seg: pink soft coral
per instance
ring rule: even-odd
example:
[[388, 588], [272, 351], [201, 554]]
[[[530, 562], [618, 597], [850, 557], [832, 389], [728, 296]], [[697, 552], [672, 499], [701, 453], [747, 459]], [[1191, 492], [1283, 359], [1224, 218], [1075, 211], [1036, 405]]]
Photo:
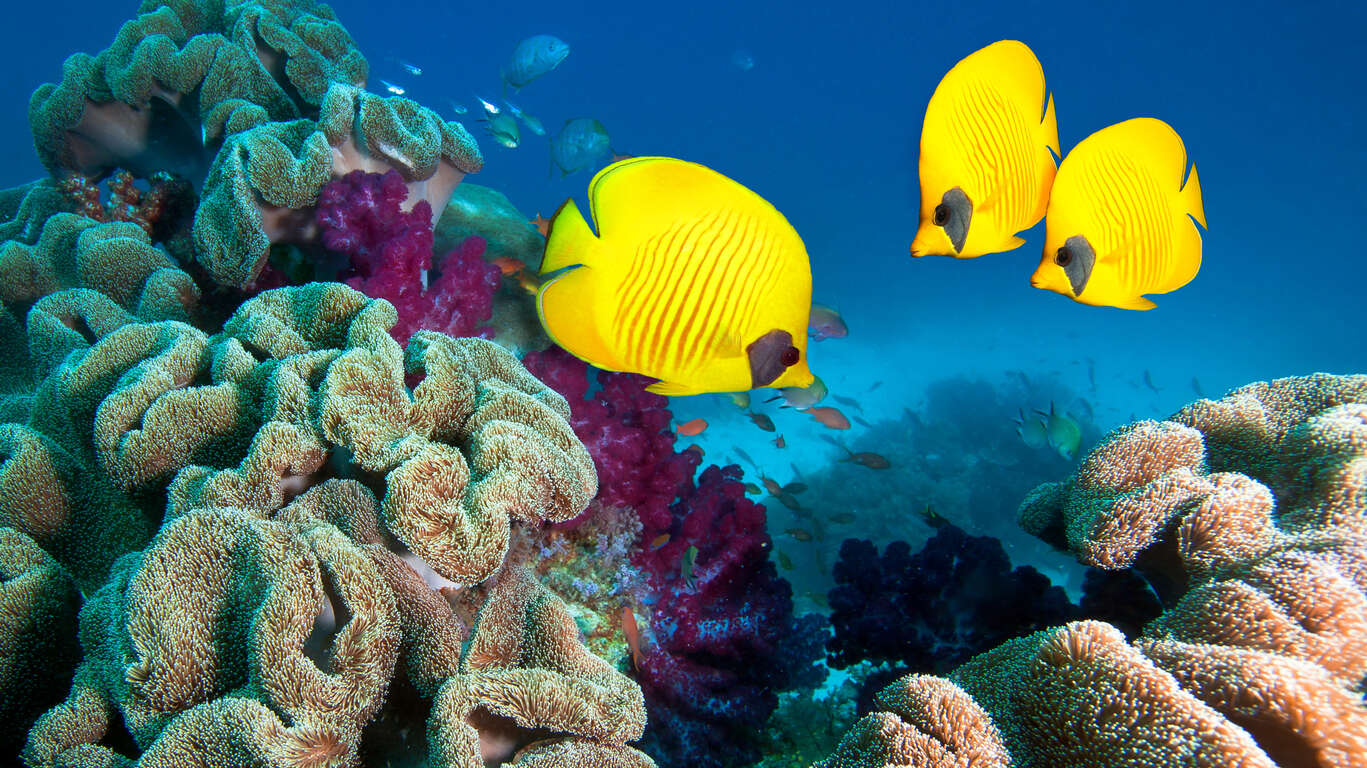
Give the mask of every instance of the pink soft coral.
[[425, 281], [433, 256], [432, 210], [425, 200], [418, 201], [408, 213], [401, 210], [409, 191], [401, 175], [392, 170], [383, 175], [354, 171], [327, 183], [320, 192], [316, 216], [325, 248], [350, 256], [353, 276], [344, 282], [373, 298], [383, 298], [395, 305], [399, 320], [390, 333], [402, 344], [418, 329], [429, 329], [455, 336], [490, 335], [490, 330], [477, 327], [492, 315], [492, 298], [500, 283], [500, 270], [482, 259], [486, 244], [480, 236], [470, 236], [442, 261], [442, 273], [428, 286]]

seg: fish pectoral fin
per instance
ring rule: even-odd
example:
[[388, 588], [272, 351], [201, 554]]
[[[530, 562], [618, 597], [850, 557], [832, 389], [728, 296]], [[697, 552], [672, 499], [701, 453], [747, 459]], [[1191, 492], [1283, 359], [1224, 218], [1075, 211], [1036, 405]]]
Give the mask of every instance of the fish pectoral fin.
[[977, 202], [975, 206], [976, 212], [983, 213], [990, 211], [998, 205], [1002, 198], [1002, 189], [999, 187], [987, 195], [981, 202]]
[[690, 386], [674, 382], [659, 381], [645, 387], [646, 391], [656, 394], [667, 396], [682, 396], [687, 395], [700, 394], [702, 391]]
[[707, 349], [712, 357], [725, 359], [745, 356], [745, 351], [740, 334], [733, 332], [729, 332], [717, 335]]
[[1155, 308], [1156, 304], [1152, 301], [1141, 296], [1130, 297], [1132, 298], [1118, 300], [1112, 305], [1118, 308], [1132, 310], [1149, 310]]

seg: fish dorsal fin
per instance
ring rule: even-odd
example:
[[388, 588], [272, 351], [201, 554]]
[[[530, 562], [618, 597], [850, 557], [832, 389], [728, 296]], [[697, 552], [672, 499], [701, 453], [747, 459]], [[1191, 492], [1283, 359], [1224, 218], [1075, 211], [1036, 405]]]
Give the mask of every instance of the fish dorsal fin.
[[546, 275], [565, 268], [580, 265], [591, 265], [599, 241], [591, 230], [572, 198], [568, 198], [551, 218], [540, 273]]
[[1178, 190], [1177, 196], [1184, 213], [1190, 213], [1204, 228], [1205, 216], [1199, 181], [1193, 165], [1185, 186], [1182, 185], [1183, 175], [1188, 172], [1187, 155], [1182, 139], [1172, 127], [1163, 121], [1155, 118], [1142, 117], [1131, 119], [1103, 129], [1110, 146], [1118, 148], [1140, 165], [1147, 168], [1159, 182], [1164, 190]]
[[590, 183], [588, 192], [592, 215], [601, 238], [623, 242], [638, 242], [670, 228], [680, 211], [696, 211], [700, 200], [716, 200], [734, 207], [741, 200], [757, 201], [758, 196], [726, 177], [699, 164], [674, 158], [645, 156], [630, 158], [613, 163], [598, 172]]

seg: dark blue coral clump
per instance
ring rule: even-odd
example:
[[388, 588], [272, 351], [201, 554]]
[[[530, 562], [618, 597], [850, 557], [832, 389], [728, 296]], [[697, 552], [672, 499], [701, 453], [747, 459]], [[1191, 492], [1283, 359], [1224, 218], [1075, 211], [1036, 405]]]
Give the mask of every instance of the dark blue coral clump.
[[893, 663], [906, 671], [941, 674], [972, 657], [1010, 639], [1078, 618], [1079, 612], [1061, 588], [1031, 566], [1013, 568], [1001, 544], [996, 538], [968, 536], [962, 529], [946, 523], [915, 555], [904, 541], [892, 542], [881, 555], [868, 540], [846, 539], [833, 573], [837, 585], [828, 593], [834, 634], [827, 643], [829, 665], [841, 669], [862, 661]]

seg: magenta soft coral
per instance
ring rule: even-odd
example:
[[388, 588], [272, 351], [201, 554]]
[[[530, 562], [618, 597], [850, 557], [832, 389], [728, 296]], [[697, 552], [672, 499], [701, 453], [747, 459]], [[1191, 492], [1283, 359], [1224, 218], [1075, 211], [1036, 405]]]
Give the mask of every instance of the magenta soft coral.
[[644, 391], [652, 380], [641, 375], [598, 371], [596, 392], [589, 393], [588, 365], [558, 347], [527, 354], [522, 362], [536, 376], [569, 400], [572, 427], [595, 461], [599, 476], [599, 499], [604, 505], [633, 508], [647, 529], [669, 524], [669, 505], [692, 476], [699, 460], [695, 451], [673, 452], [676, 435], [670, 428], [672, 417], [667, 398]]
[[477, 327], [492, 315], [492, 299], [501, 279], [499, 269], [483, 260], [485, 241], [477, 235], [467, 238], [441, 262], [441, 274], [425, 287], [423, 278], [432, 265], [433, 247], [432, 210], [424, 199], [406, 213], [400, 208], [408, 193], [402, 175], [392, 170], [383, 175], [356, 171], [326, 183], [320, 193], [315, 216], [325, 248], [350, 256], [353, 275], [344, 282], [371, 297], [389, 300], [396, 308], [399, 320], [390, 333], [402, 344], [418, 329], [430, 329], [456, 336], [488, 335]]
[[[666, 527], [644, 526], [643, 540], [668, 532], [672, 537], [662, 548], [637, 552], [632, 560], [650, 574], [650, 587], [657, 597], [649, 620], [655, 643], [647, 647], [638, 675], [646, 696], [649, 715], [646, 742], [661, 764], [706, 767], [749, 764], [759, 757], [754, 738], [777, 705], [776, 693], [796, 685], [819, 685], [822, 675], [814, 663], [822, 655], [825, 633], [820, 617], [794, 618], [790, 584], [779, 577], [768, 555], [772, 545], [766, 530], [765, 508], [747, 499], [738, 466], [712, 466], [703, 471], [695, 484], [689, 481], [669, 511]], [[690, 582], [681, 572], [683, 554], [690, 547], [697, 547]]]

